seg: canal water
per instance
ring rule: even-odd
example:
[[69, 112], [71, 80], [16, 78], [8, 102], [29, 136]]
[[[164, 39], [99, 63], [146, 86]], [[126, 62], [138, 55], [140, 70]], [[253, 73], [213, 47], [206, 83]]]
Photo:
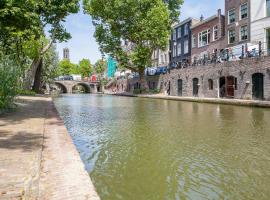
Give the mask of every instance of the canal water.
[[266, 109], [221, 105], [183, 102], [125, 97], [94, 95], [68, 95], [54, 99], [56, 106], [74, 142], [102, 200], [180, 200], [191, 199], [196, 200], [205, 199], [266, 200], [270, 199], [270, 110]]

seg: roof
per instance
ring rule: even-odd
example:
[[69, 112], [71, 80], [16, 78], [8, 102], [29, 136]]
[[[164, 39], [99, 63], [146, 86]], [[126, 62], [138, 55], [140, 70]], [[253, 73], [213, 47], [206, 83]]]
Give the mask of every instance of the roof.
[[[207, 19], [204, 20], [199, 22], [200, 23], [197, 23], [191, 26], [191, 29], [193, 29], [199, 26], [209, 22], [210, 21], [215, 20], [213, 19], [218, 18], [218, 14], [216, 14], [212, 16], [207, 18]], [[224, 17], [224, 15], [221, 15], [221, 17]]]
[[192, 18], [190, 17], [182, 21], [180, 21], [180, 22], [173, 25], [172, 28], [176, 28], [183, 25], [188, 22], [191, 21], [195, 20], [196, 21], [200, 21], [198, 19]]

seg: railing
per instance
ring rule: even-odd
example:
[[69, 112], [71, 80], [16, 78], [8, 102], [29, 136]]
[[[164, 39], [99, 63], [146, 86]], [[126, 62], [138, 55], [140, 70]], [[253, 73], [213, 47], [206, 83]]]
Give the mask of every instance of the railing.
[[270, 56], [270, 44], [260, 42], [256, 44], [247, 44], [237, 47], [228, 48], [219, 52], [216, 49], [214, 53], [212, 53], [204, 54], [203, 56], [198, 59], [194, 58], [193, 62], [187, 61], [189, 60], [176, 63], [172, 64], [174, 65], [170, 67], [170, 69], [181, 68], [185, 68], [191, 66], [210, 65], [208, 64], [220, 63], [236, 61], [241, 60], [248, 58], [255, 58], [267, 56]]

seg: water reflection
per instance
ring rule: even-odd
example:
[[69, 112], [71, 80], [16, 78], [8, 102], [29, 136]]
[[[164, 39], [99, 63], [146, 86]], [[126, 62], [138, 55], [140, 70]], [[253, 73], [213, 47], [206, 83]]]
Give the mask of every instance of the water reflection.
[[91, 95], [74, 95], [55, 99], [55, 103], [68, 129], [93, 180], [98, 192], [103, 200], [149, 200], [204, 199], [269, 199], [270, 193], [270, 111], [265, 109], [220, 105], [204, 104], [170, 101]]

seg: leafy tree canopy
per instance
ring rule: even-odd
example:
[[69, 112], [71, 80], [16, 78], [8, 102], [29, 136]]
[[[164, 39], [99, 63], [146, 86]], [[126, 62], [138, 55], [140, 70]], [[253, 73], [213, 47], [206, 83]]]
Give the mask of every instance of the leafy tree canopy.
[[83, 77], [87, 77], [91, 76], [91, 75], [93, 72], [93, 65], [92, 67], [91, 63], [89, 59], [82, 59], [79, 63], [79, 74], [83, 75], [81, 76]]
[[178, 19], [180, 6], [184, 2], [180, 0], [101, 0], [84, 0], [84, 10], [91, 15], [93, 20], [93, 23], [96, 27], [95, 37], [100, 46], [101, 51], [115, 58], [120, 66], [126, 68], [139, 72], [142, 79], [145, 67], [151, 66], [151, 57], [153, 50], [157, 48], [164, 49], [168, 44], [168, 40], [170, 33], [172, 23]]
[[95, 63], [95, 70], [97, 74], [103, 74], [105, 71], [107, 66], [107, 62], [105, 60], [101, 59], [99, 60]]

